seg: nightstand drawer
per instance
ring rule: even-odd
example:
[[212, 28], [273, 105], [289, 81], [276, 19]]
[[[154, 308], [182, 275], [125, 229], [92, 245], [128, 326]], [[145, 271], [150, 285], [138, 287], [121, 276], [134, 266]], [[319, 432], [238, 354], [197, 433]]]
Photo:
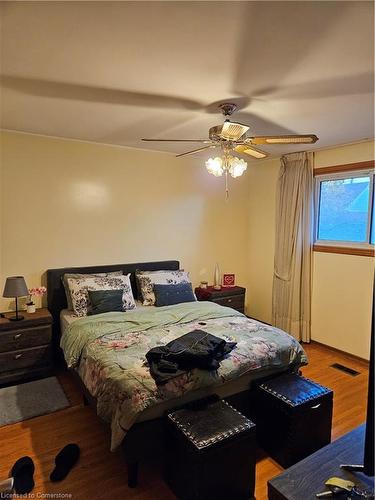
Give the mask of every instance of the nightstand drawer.
[[0, 353], [5, 352], [39, 346], [49, 344], [51, 339], [51, 326], [48, 325], [29, 328], [25, 328], [2, 333], [0, 331]]
[[231, 296], [216, 298], [212, 300], [212, 301], [220, 305], [233, 308], [243, 313], [244, 311], [244, 295], [233, 295], [235, 296]]
[[38, 367], [43, 365], [47, 365], [51, 363], [51, 348], [50, 344], [45, 346], [37, 347], [26, 349], [13, 351], [4, 353], [0, 353], [0, 373], [19, 370], [20, 369], [28, 367], [29, 368]]

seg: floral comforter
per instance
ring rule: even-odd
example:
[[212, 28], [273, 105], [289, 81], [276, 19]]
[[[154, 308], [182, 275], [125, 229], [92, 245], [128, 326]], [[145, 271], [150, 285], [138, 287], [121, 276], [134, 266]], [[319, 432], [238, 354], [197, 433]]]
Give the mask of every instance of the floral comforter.
[[[251, 371], [289, 367], [297, 368], [308, 361], [301, 346], [293, 337], [278, 329], [253, 320], [232, 309], [209, 302], [191, 302], [144, 311], [113, 312], [78, 319], [70, 325], [62, 337], [61, 344], [68, 366], [77, 369], [89, 392], [97, 398], [97, 410], [100, 417], [111, 423], [112, 435], [111, 450], [117, 448], [131, 426], [145, 409], [169, 399], [180, 397], [189, 391], [204, 387], [218, 385], [237, 378]], [[164, 386], [157, 386], [149, 371], [145, 356], [149, 349], [158, 345], [163, 345], [194, 329], [202, 329], [225, 340], [238, 342], [236, 348], [222, 361], [219, 369], [213, 372], [196, 369], [172, 379]]]

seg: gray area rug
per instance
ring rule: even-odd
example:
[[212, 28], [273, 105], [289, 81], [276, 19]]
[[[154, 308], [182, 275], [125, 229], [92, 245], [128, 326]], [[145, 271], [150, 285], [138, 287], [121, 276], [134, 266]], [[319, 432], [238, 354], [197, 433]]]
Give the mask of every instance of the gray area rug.
[[0, 426], [14, 423], [50, 413], [68, 407], [70, 405], [60, 384], [56, 377], [49, 377], [43, 379], [0, 389]]

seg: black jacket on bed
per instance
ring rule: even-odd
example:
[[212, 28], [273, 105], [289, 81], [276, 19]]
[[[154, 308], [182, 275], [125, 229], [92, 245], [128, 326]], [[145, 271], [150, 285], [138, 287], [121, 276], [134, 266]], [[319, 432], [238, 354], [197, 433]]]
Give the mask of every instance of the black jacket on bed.
[[236, 347], [236, 342], [228, 342], [206, 332], [201, 330], [194, 330], [168, 343], [167, 345], [153, 348], [146, 353], [146, 357], [150, 367], [150, 372], [156, 383], [160, 385], [165, 383], [171, 379], [194, 368], [209, 370], [216, 370], [219, 366], [219, 362]]

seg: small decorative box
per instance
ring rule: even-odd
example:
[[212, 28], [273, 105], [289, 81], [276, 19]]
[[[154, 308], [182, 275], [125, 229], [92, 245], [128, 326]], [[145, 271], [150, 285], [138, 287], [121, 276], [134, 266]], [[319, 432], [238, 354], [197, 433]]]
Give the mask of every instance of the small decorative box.
[[235, 285], [235, 274], [223, 274], [222, 286], [225, 287], [234, 287]]

